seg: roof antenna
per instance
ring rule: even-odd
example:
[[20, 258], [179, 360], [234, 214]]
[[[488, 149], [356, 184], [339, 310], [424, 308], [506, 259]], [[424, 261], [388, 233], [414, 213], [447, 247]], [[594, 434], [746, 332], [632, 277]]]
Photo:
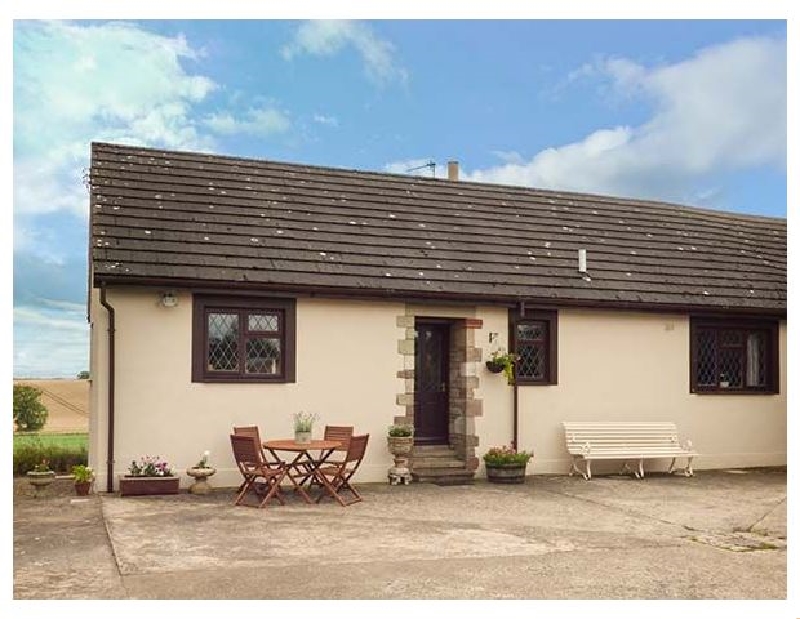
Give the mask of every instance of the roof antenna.
[[429, 160], [428, 162], [422, 165], [415, 167], [407, 169], [405, 173], [408, 173], [419, 170], [425, 168], [430, 168], [431, 172], [431, 177], [435, 179], [435, 169], [436, 165], [433, 160]]

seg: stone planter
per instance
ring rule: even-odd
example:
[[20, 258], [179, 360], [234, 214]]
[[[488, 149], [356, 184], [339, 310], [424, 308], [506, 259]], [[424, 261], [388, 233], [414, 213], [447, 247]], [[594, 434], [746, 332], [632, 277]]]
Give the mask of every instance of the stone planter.
[[396, 485], [401, 482], [404, 485], [408, 484], [411, 479], [411, 473], [409, 467], [409, 455], [413, 449], [413, 436], [404, 437], [398, 436], [387, 436], [387, 442], [389, 451], [393, 454], [395, 466], [389, 469], [389, 480], [392, 485]]
[[55, 473], [51, 471], [42, 472], [30, 471], [26, 473], [30, 483], [34, 489], [34, 498], [40, 498], [46, 495], [46, 488], [55, 480]]
[[138, 496], [147, 495], [178, 494], [179, 484], [179, 477], [175, 476], [145, 477], [146, 476], [121, 476], [119, 479], [120, 496]]
[[192, 467], [186, 470], [186, 474], [195, 479], [194, 483], [188, 488], [188, 492], [193, 494], [202, 495], [209, 494], [213, 488], [208, 481], [208, 478], [214, 475], [216, 471], [216, 469], [212, 467]]
[[521, 484], [525, 482], [525, 474], [527, 464], [515, 464], [493, 465], [486, 464], [486, 471], [488, 480], [493, 483], [514, 484]]
[[299, 444], [307, 444], [311, 443], [311, 437], [312, 433], [311, 431], [305, 432], [299, 431], [295, 431], [295, 442]]

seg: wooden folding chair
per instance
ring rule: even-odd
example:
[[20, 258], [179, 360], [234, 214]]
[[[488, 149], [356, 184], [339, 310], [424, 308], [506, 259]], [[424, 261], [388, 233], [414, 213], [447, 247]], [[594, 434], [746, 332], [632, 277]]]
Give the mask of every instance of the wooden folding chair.
[[[350, 440], [353, 435], [354, 430], [354, 426], [334, 426], [326, 425], [324, 432], [324, 440], [332, 440], [342, 442], [341, 446], [334, 449], [334, 452], [346, 453], [349, 445]], [[305, 483], [311, 476], [310, 485], [319, 485], [319, 482], [311, 475], [311, 462], [305, 461], [305, 474], [300, 483]], [[315, 456], [312, 456], [313, 466], [318, 466], [322, 464], [323, 450]], [[324, 464], [329, 465], [339, 465], [344, 461], [340, 458], [329, 458], [325, 460]]]
[[[330, 466], [323, 466], [317, 469], [318, 480], [322, 487], [316, 502], [320, 502], [324, 496], [328, 495], [344, 507], [363, 500], [361, 496], [349, 481], [357, 471], [364, 457], [369, 437], [369, 434], [358, 436], [353, 436], [350, 440], [345, 459], [341, 463]], [[341, 494], [346, 490], [354, 497], [349, 501], [345, 501]]]
[[280, 493], [280, 485], [286, 473], [286, 467], [284, 463], [271, 467], [265, 460], [257, 438], [234, 433], [230, 437], [235, 461], [244, 479], [241, 489], [238, 493], [234, 505], [242, 505], [249, 506], [244, 501], [247, 494], [251, 491], [260, 496], [258, 488], [259, 483], [263, 484], [266, 492], [258, 507], [265, 507], [270, 499], [277, 499], [281, 505], [286, 505]]

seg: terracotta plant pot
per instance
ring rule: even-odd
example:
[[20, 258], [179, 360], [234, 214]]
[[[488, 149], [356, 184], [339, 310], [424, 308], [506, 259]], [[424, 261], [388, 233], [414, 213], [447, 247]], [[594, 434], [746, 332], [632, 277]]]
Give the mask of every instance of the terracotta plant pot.
[[75, 484], [75, 488], [76, 494], [80, 496], [84, 496], [88, 495], [91, 487], [92, 481], [86, 481], [82, 482], [76, 481]]
[[135, 496], [169, 494], [178, 494], [179, 486], [179, 477], [175, 476], [150, 477], [140, 476], [122, 476], [119, 480], [120, 496]]

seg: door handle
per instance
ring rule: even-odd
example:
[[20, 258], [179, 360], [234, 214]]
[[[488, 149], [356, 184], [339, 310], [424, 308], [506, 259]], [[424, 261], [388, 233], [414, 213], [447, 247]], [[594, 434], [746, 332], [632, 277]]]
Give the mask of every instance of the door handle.
[[445, 391], [446, 393], [446, 383], [444, 382], [442, 382], [440, 386], [440, 392], [444, 393]]

